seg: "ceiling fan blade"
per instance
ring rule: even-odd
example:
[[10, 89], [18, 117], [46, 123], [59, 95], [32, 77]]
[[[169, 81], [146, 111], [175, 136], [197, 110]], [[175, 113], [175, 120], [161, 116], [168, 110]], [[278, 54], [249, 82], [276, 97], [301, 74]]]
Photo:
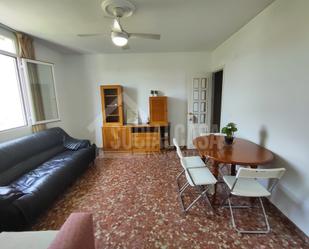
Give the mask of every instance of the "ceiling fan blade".
[[99, 33], [95, 33], [93, 34], [77, 34], [77, 36], [82, 37], [87, 37], [96, 36], [100, 36], [104, 34]]
[[160, 40], [161, 35], [159, 34], [152, 34], [136, 33], [129, 33], [129, 37], [131, 38], [135, 38], [148, 39]]
[[122, 28], [120, 22], [121, 21], [117, 18], [114, 19], [112, 30], [114, 31], [121, 32], [122, 32]]

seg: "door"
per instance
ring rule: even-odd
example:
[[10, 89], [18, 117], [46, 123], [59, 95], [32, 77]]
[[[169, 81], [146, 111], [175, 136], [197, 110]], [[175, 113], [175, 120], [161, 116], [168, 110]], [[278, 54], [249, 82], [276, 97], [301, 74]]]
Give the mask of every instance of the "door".
[[213, 81], [212, 89], [213, 88], [212, 112], [211, 131], [215, 133], [220, 132], [221, 124], [221, 111], [222, 95], [223, 75], [223, 70], [219, 70], [221, 71], [214, 72], [212, 75]]
[[210, 113], [212, 109], [211, 106], [212, 84], [211, 83], [211, 73], [210, 75], [193, 77], [189, 85], [188, 90], [188, 102], [187, 125], [187, 148], [191, 149], [194, 148], [193, 143], [193, 139], [199, 136], [203, 133], [207, 133], [210, 132], [210, 121], [211, 117]]

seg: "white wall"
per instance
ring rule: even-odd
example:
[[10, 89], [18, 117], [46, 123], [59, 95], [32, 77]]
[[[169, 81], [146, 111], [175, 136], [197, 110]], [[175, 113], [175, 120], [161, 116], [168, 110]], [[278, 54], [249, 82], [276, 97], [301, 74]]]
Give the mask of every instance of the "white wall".
[[72, 107], [67, 115], [71, 117], [72, 123], [71, 129], [74, 135], [81, 137], [87, 137], [96, 142], [97, 146], [102, 146], [102, 134], [101, 130], [102, 124], [101, 103], [99, 86], [103, 84], [119, 84], [124, 86], [124, 102], [132, 108], [137, 108], [144, 124], [147, 120], [148, 114], [148, 99], [151, 89], [158, 90], [169, 98], [169, 119], [172, 125], [172, 136], [174, 133], [176, 124], [184, 129], [180, 132], [181, 128], [174, 134], [181, 140], [181, 144], [185, 144], [185, 136], [187, 105], [187, 83], [195, 73], [207, 73], [210, 69], [210, 54], [205, 52], [199, 53], [157, 53], [135, 54], [111, 54], [68, 56], [65, 58], [66, 70], [66, 84], [70, 85], [70, 99]]
[[[62, 62], [63, 55], [59, 52], [53, 48], [49, 47], [49, 45], [43, 42], [34, 40], [34, 46], [36, 55], [36, 59], [39, 60], [54, 63], [55, 65], [55, 76], [58, 89], [58, 94], [60, 109], [66, 111], [67, 102], [66, 101], [66, 95], [61, 94], [68, 90], [65, 86], [63, 79], [63, 74], [64, 68]], [[31, 126], [26, 127], [18, 128], [0, 132], [0, 142], [9, 140], [30, 134], [32, 133]], [[54, 123], [48, 125], [48, 127], [57, 126], [61, 126], [67, 129], [66, 123], [67, 119], [63, 116], [61, 122]]]
[[[276, 159], [272, 166], [277, 167], [285, 167], [287, 171], [272, 199], [273, 203], [309, 236], [309, 162], [308, 158], [309, 142], [308, 124], [309, 120], [308, 110], [309, 102], [308, 94], [309, 90], [309, 76], [308, 72], [309, 64], [309, 0], [278, 0], [269, 7], [215, 50], [212, 55], [212, 68], [216, 69], [224, 66], [223, 100], [222, 107], [222, 124], [232, 121], [237, 123], [239, 128], [238, 135], [259, 143], [263, 143], [268, 148], [275, 153]], [[261, 134], [266, 134], [266, 140], [262, 139]]]

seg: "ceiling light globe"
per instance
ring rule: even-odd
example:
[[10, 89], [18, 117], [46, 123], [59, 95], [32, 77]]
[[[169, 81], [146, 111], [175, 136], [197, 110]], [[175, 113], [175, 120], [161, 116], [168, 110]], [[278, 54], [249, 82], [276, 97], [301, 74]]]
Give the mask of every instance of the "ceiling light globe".
[[128, 35], [126, 33], [122, 32], [112, 32], [111, 36], [113, 43], [117, 46], [122, 47], [126, 45], [127, 45], [128, 41]]

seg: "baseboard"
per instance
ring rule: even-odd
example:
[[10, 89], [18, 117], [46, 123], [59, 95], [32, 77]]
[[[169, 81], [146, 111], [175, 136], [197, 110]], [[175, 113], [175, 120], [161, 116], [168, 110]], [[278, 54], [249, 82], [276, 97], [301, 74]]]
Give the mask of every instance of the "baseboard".
[[293, 229], [296, 233], [299, 236], [307, 243], [309, 243], [309, 238], [296, 224], [292, 221], [277, 207], [268, 199], [267, 198], [265, 199], [269, 202], [268, 204], [272, 205], [275, 210], [276, 208], [276, 210], [282, 218], [283, 219], [287, 222], [289, 226], [293, 227]]

